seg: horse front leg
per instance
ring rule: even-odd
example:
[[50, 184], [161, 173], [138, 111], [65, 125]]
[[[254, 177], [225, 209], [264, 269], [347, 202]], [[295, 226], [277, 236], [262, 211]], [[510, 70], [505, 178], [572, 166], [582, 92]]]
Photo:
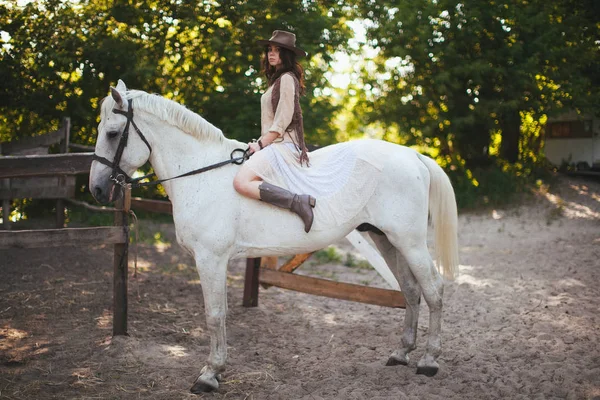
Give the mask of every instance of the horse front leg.
[[220, 375], [224, 370], [227, 357], [226, 328], [227, 296], [226, 278], [228, 260], [222, 257], [196, 256], [196, 263], [200, 278], [203, 294], [207, 327], [210, 337], [210, 352], [206, 364], [201, 371], [201, 375], [196, 380], [190, 391], [196, 394], [218, 390]]

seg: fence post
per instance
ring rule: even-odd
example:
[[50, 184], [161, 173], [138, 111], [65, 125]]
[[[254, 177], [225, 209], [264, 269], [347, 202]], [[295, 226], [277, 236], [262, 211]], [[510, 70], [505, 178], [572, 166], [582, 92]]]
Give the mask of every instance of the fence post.
[[128, 260], [129, 220], [128, 215], [131, 203], [131, 191], [129, 187], [123, 190], [123, 196], [115, 204], [116, 208], [120, 210], [114, 213], [114, 226], [122, 226], [127, 233], [126, 238], [127, 243], [114, 244], [113, 300], [113, 336], [122, 335], [128, 335], [127, 330], [127, 322], [128, 300], [127, 296], [128, 284]]
[[248, 258], [247, 260], [245, 278], [244, 288], [243, 305], [245, 307], [254, 307], [258, 306], [259, 282], [259, 275], [261, 260], [260, 256], [259, 258]]
[[[60, 145], [60, 153], [67, 153], [69, 149], [70, 133], [70, 117], [64, 117], [62, 123], [62, 129], [64, 133], [64, 137]], [[57, 199], [56, 204], [56, 228], [63, 228], [65, 220], [65, 207], [63, 199]]]

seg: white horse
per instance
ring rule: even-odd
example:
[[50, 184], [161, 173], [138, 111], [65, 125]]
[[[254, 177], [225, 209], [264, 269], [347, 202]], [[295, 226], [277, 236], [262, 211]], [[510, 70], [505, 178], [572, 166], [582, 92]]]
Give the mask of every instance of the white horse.
[[[191, 389], [195, 393], [218, 389], [220, 376], [224, 369], [227, 356], [226, 333], [226, 271], [229, 259], [307, 253], [323, 248], [344, 237], [361, 225], [370, 228], [370, 235], [401, 287], [406, 300], [405, 324], [400, 347], [391, 354], [387, 365], [408, 365], [408, 353], [415, 349], [420, 299], [422, 294], [430, 310], [429, 333], [425, 353], [417, 365], [417, 373], [433, 376], [439, 367], [436, 360], [441, 352], [441, 326], [443, 279], [434, 264], [427, 247], [428, 213], [435, 228], [436, 259], [444, 277], [455, 278], [458, 268], [457, 231], [457, 211], [453, 189], [447, 176], [435, 162], [409, 148], [377, 140], [363, 140], [360, 145], [360, 152], [371, 152], [384, 162], [382, 174], [373, 195], [362, 210], [347, 223], [305, 233], [302, 221], [294, 214], [262, 202], [243, 197], [235, 191], [232, 182], [239, 166], [231, 164], [200, 174], [171, 180], [163, 184], [172, 204], [178, 242], [194, 256], [202, 286], [207, 325], [211, 340], [210, 351], [207, 362]], [[94, 161], [91, 168], [89, 187], [97, 201], [105, 203], [115, 200], [119, 195], [115, 181], [121, 181], [149, 160], [159, 179], [170, 178], [200, 167], [228, 160], [234, 149], [248, 147], [244, 143], [226, 138], [220, 130], [195, 113], [168, 99], [140, 91], [128, 91], [121, 80], [103, 101]]]

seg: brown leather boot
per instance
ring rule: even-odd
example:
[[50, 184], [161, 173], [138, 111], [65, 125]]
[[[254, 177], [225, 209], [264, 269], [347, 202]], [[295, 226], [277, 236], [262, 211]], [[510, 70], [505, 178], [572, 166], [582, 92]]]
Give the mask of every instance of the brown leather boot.
[[299, 195], [292, 193], [285, 189], [273, 185], [263, 181], [259, 186], [260, 196], [261, 200], [276, 206], [290, 210], [300, 216], [305, 225], [305, 232], [309, 232], [312, 226], [314, 216], [312, 208], [314, 208], [316, 204], [316, 199], [309, 195]]

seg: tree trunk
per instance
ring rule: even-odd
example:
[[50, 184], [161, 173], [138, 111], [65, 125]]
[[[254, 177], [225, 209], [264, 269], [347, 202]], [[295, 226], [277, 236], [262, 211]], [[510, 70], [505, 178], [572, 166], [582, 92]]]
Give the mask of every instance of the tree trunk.
[[490, 135], [489, 129], [485, 123], [476, 123], [464, 132], [457, 133], [456, 140], [456, 146], [461, 156], [465, 161], [466, 166], [470, 168], [485, 167], [489, 165], [491, 161], [489, 157]]
[[521, 123], [520, 115], [518, 110], [510, 110], [503, 114], [500, 120], [500, 126], [502, 133], [502, 137], [500, 149], [500, 157], [511, 163], [517, 162], [519, 158], [520, 127]]

